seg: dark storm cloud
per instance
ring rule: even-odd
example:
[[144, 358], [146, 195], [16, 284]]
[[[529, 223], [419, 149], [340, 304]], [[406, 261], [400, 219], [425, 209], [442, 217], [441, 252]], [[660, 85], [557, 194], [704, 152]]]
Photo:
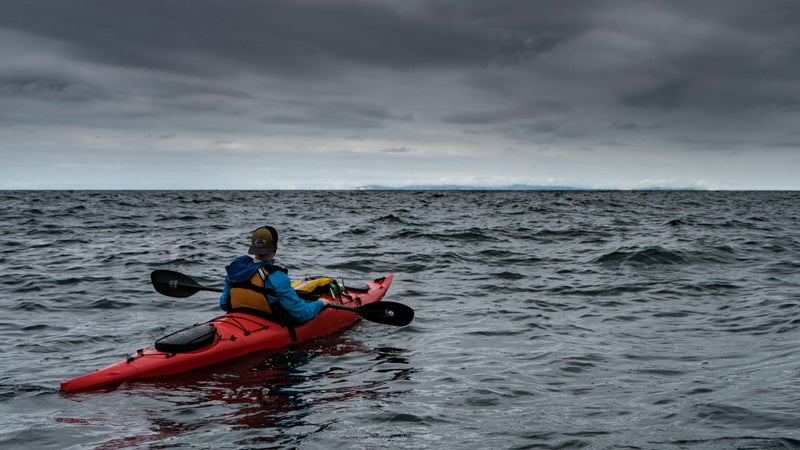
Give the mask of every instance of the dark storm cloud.
[[[760, 2], [705, 1], [701, 2], [638, 2], [630, 1], [574, 2], [552, 1], [526, 2], [443, 1], [423, 2], [201, 0], [187, 1], [24, 1], [5, 2], [0, 27], [57, 40], [70, 58], [109, 65], [210, 76], [243, 70], [262, 71], [272, 74], [319, 78], [365, 65], [400, 70], [485, 67], [489, 65], [512, 66], [526, 63], [596, 29], [616, 31], [651, 49], [636, 56], [640, 65], [632, 75], [621, 72], [615, 75], [647, 84], [618, 92], [621, 104], [636, 107], [679, 107], [691, 86], [714, 91], [713, 78], [729, 80], [715, 89], [742, 89], [755, 79], [796, 79], [800, 62], [799, 4], [790, 1]], [[571, 72], [576, 81], [606, 87], [603, 80], [593, 79], [588, 61], [575, 60]], [[675, 29], [676, 36], [667, 35], [671, 23], [687, 23], [691, 35], [680, 35], [687, 30]], [[604, 48], [610, 58], [618, 54], [615, 48]], [[756, 93], [770, 98], [769, 92]]]
[[[783, 115], [800, 111], [800, 3], [792, 0], [760, 1], [709, 0], [700, 2], [611, 0], [605, 1], [453, 1], [170, 0], [5, 0], [0, 20], [5, 64], [0, 65], [0, 100], [13, 102], [14, 112], [1, 112], [0, 120], [31, 123], [62, 122], [66, 111], [89, 126], [100, 116], [105, 127], [117, 117], [128, 128], [134, 118], [171, 134], [185, 128], [254, 129], [293, 128], [353, 131], [384, 130], [383, 141], [400, 138], [393, 129], [410, 123], [427, 136], [490, 134], [521, 141], [548, 138], [570, 140], [616, 141], [638, 133], [650, 133], [658, 139], [703, 148], [769, 141], [789, 145], [800, 137], [769, 123], [788, 122]], [[728, 134], [746, 129], [751, 135], [746, 138]], [[402, 141], [388, 148], [413, 148]]]
[[512, 62], [548, 50], [573, 32], [575, 18], [559, 18], [563, 12], [551, 7], [558, 2], [541, 2], [530, 11], [511, 11], [503, 3], [475, 6], [465, 2], [427, 4], [419, 2], [402, 3], [354, 1], [242, 1], [195, 0], [190, 2], [77, 0], [69, 1], [14, 1], [5, 6], [0, 23], [4, 27], [48, 37], [65, 43], [68, 52], [78, 58], [111, 64], [167, 70], [213, 73], [245, 67], [262, 68], [311, 76], [325, 75], [314, 71], [321, 68], [335, 69], [337, 61], [400, 68], [488, 63], [492, 61]]
[[34, 76], [23, 77], [8, 77], [0, 78], [0, 95], [23, 97], [48, 101], [81, 102], [108, 98], [109, 92], [101, 86], [90, 85], [81, 81], [47, 76]]
[[569, 105], [564, 103], [553, 101], [537, 101], [535, 102], [518, 105], [512, 107], [495, 110], [481, 110], [455, 113], [444, 118], [443, 120], [448, 123], [467, 125], [486, 125], [499, 123], [521, 119], [539, 118], [554, 114], [561, 114], [568, 113], [570, 109]]
[[[631, 20], [629, 30], [637, 32], [636, 37], [650, 44], [653, 54], [641, 58], [642, 66], [636, 71], [650, 79], [644, 86], [620, 92], [618, 98], [623, 105], [644, 108], [687, 108], [720, 113], [738, 114], [739, 110], [798, 103], [798, 90], [787, 88], [800, 77], [800, 28], [796, 26], [800, 17], [800, 3], [787, 1], [763, 3], [749, 1], [731, 2], [705, 1], [701, 2], [662, 2], [657, 16], [650, 19], [654, 21], [658, 18], [676, 27], [673, 34], [667, 34], [671, 27], [655, 27], [654, 31], [642, 30]], [[631, 19], [641, 18], [646, 21], [651, 14], [643, 15], [633, 14]]]
[[677, 80], [675, 81], [668, 81], [661, 85], [655, 86], [644, 91], [623, 96], [620, 100], [622, 104], [635, 107], [652, 107], [668, 109], [676, 108], [682, 105], [685, 100], [688, 88], [692, 85], [690, 80]]
[[337, 101], [333, 102], [323, 101], [316, 102], [306, 101], [295, 101], [289, 102], [285, 101], [279, 106], [279, 110], [294, 110], [295, 114], [281, 113], [264, 117], [263, 122], [268, 124], [289, 125], [317, 125], [358, 129], [373, 128], [384, 128], [384, 122], [389, 120], [410, 121], [414, 118], [409, 114], [402, 115], [393, 112], [385, 106], [377, 104], [347, 101]]

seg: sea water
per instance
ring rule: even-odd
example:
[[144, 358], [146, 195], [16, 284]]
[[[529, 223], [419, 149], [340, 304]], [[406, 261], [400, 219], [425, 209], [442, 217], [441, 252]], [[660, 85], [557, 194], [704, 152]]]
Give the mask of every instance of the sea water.
[[[476, 448], [797, 448], [800, 441], [800, 192], [292, 191], [0, 191], [0, 339], [0, 448]], [[61, 394], [58, 383], [114, 362], [172, 332], [219, 315], [217, 294], [202, 292], [184, 300], [159, 296], [148, 282], [154, 269], [180, 270], [209, 286], [222, 286], [226, 263], [247, 251], [250, 230], [269, 223], [280, 231], [279, 264], [289, 268], [293, 278], [326, 274], [356, 285], [392, 272], [396, 278], [385, 299], [412, 306], [417, 315], [412, 325], [400, 328], [363, 321], [338, 334], [173, 377], [133, 382], [75, 394]]]

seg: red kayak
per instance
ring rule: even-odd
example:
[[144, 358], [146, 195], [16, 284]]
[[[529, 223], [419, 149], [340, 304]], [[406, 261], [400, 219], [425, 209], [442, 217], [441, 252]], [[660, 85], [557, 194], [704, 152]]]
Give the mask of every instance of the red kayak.
[[[401, 315], [406, 312], [389, 306], [394, 305], [409, 309], [403, 305], [387, 302], [377, 304], [385, 295], [393, 279], [391, 274], [369, 283], [367, 288], [353, 289], [345, 287], [343, 292], [321, 295], [333, 303], [314, 319], [301, 325], [290, 327], [283, 326], [257, 315], [239, 312], [231, 312], [160, 339], [154, 347], [137, 351], [126, 359], [91, 373], [61, 382], [60, 389], [65, 392], [72, 392], [105, 386], [130, 380], [171, 375], [211, 365], [254, 352], [279, 348], [332, 333], [352, 325], [360, 316], [377, 322], [398, 325], [407, 324], [413, 316], [401, 319], [403, 323], [396, 323], [395, 314]], [[386, 305], [382, 311], [377, 308]], [[378, 313], [385, 317], [375, 317]]]

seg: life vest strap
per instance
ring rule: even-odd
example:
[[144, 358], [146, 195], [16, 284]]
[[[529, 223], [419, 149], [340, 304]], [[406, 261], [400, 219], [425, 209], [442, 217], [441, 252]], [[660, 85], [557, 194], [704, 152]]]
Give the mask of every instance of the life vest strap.
[[263, 286], [258, 286], [252, 283], [250, 280], [238, 282], [231, 282], [231, 288], [245, 288], [256, 292], [264, 296], [264, 299], [267, 303], [271, 312], [254, 308], [246, 307], [235, 307], [230, 310], [235, 311], [242, 312], [259, 316], [269, 320], [288, 329], [290, 335], [294, 341], [297, 341], [295, 326], [297, 322], [280, 303], [278, 300], [273, 303], [269, 302], [267, 296], [275, 296], [276, 292], [273, 288], [265, 288], [267, 276], [276, 271], [288, 272], [287, 270], [279, 266], [272, 265], [260, 266], [257, 272], [262, 281]]

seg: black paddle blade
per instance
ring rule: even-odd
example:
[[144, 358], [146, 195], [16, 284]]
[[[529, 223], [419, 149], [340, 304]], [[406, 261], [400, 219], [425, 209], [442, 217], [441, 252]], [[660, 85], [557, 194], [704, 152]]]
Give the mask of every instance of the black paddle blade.
[[414, 318], [414, 313], [413, 309], [403, 304], [389, 301], [381, 301], [372, 303], [355, 308], [359, 315], [364, 318], [373, 322], [390, 325], [399, 326], [404, 326], [409, 324]]
[[209, 288], [200, 285], [190, 277], [181, 273], [167, 270], [156, 270], [151, 273], [151, 281], [156, 291], [167, 296], [181, 298], [188, 297], [201, 290], [207, 290], [218, 291], [217, 289]]

